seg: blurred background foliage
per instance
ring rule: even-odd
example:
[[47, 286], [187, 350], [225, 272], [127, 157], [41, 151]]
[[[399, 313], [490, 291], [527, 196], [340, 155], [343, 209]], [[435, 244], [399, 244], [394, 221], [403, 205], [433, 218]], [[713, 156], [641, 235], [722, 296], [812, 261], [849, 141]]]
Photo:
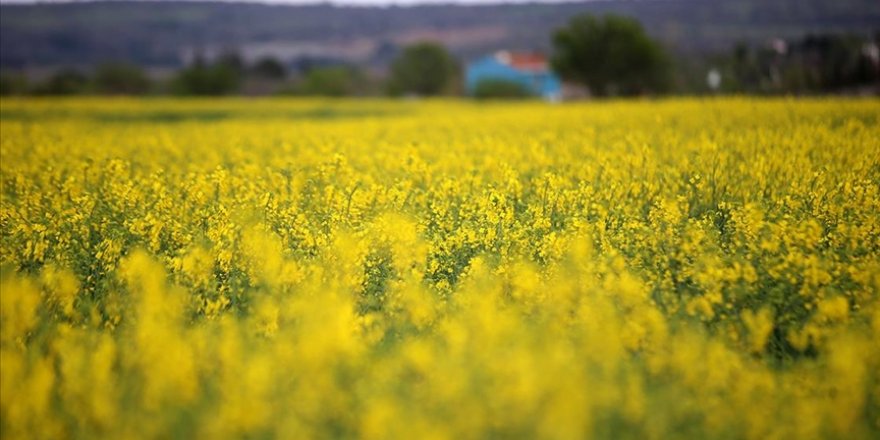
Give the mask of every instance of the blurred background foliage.
[[[96, 2], [0, 6], [0, 95], [128, 94], [228, 95], [403, 96], [463, 95], [462, 70], [470, 62], [499, 50], [534, 51], [552, 58], [554, 70], [574, 86], [585, 87], [591, 96], [736, 93], [759, 94], [877, 94], [880, 81], [880, 4], [870, 0], [824, 1], [689, 0], [638, 2], [613, 0], [576, 3], [344, 8], [328, 5], [293, 6], [208, 2]], [[479, 98], [498, 92], [502, 98], [513, 90], [482, 87]]]

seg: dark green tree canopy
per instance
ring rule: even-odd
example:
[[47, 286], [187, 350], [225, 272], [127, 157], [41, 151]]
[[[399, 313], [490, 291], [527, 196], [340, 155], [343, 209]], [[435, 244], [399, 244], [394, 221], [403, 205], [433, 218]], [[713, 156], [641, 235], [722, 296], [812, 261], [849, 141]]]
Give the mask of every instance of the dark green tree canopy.
[[600, 18], [587, 14], [573, 17], [566, 27], [557, 30], [553, 36], [554, 54], [551, 65], [563, 78], [580, 83], [590, 88], [592, 93], [598, 95], [631, 95], [662, 92], [668, 89], [670, 82], [670, 64], [663, 48], [649, 38], [638, 21], [624, 17], [609, 15]]
[[391, 75], [389, 87], [392, 94], [414, 94], [424, 96], [433, 96], [442, 94], [448, 90], [456, 74], [457, 64], [455, 60], [442, 45], [426, 42], [416, 44], [405, 48], [402, 54], [395, 59], [391, 67]]
[[99, 66], [96, 71], [94, 80], [97, 91], [104, 94], [112, 94], [135, 95], [143, 94], [149, 91], [151, 86], [150, 80], [144, 71], [139, 67], [135, 65], [126, 63], [107, 63]]
[[526, 98], [532, 96], [531, 92], [520, 84], [516, 82], [498, 79], [487, 79], [477, 83], [474, 92], [474, 96], [478, 99], [511, 99]]
[[216, 63], [210, 65], [198, 54], [191, 66], [179, 71], [172, 83], [172, 92], [181, 95], [225, 95], [233, 93], [239, 89], [242, 78], [242, 64], [237, 56], [228, 54], [220, 57]]
[[66, 68], [55, 73], [42, 85], [35, 90], [35, 94], [42, 95], [69, 95], [80, 94], [88, 92], [90, 81], [89, 77], [76, 69]]
[[28, 84], [26, 76], [20, 73], [17, 74], [13, 73], [0, 72], [0, 96], [23, 95], [28, 93]]
[[338, 97], [356, 95], [360, 92], [363, 87], [365, 80], [363, 73], [355, 68], [346, 66], [337, 66], [333, 67], [323, 67], [311, 69], [305, 76], [296, 93], [308, 96], [321, 96]]
[[282, 62], [275, 58], [271, 57], [263, 57], [254, 64], [251, 69], [253, 74], [258, 77], [262, 78], [279, 80], [284, 79], [287, 74], [286, 68]]

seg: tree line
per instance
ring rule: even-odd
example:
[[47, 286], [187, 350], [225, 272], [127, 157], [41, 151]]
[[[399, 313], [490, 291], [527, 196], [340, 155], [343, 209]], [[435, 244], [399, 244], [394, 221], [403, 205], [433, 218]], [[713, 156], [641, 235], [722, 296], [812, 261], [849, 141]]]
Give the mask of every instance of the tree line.
[[[870, 37], [844, 34], [809, 35], [797, 40], [776, 39], [763, 46], [739, 44], [727, 53], [704, 56], [678, 56], [648, 36], [638, 21], [623, 16], [582, 14], [575, 17], [552, 34], [553, 51], [550, 61], [553, 70], [567, 83], [581, 85], [593, 96], [623, 96], [720, 93], [781, 94], [833, 93], [865, 90], [876, 94], [880, 88], [880, 30]], [[461, 73], [463, 66], [447, 49], [437, 43], [421, 42], [404, 48], [392, 61], [384, 78], [369, 74], [356, 65], [318, 63], [306, 66], [294, 75], [285, 64], [270, 56], [248, 64], [233, 50], [209, 60], [199, 55], [165, 81], [153, 79], [138, 65], [123, 63], [104, 63], [89, 73], [74, 69], [60, 69], [43, 80], [31, 82], [22, 74], [3, 73], [0, 77], [0, 95], [68, 95], [85, 94], [130, 95], [170, 94], [183, 96], [258, 95], [274, 94], [310, 96], [433, 96], [462, 94]], [[477, 98], [518, 98], [530, 95], [519, 84], [490, 79], [476, 88]]]

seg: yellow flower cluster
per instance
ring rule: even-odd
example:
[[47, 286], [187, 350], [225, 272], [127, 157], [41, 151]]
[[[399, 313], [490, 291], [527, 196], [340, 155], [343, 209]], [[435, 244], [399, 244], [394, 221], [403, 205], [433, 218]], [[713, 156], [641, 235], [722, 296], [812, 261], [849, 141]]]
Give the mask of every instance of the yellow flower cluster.
[[878, 438], [880, 431], [880, 103], [876, 100], [767, 100], [736, 98], [581, 104], [268, 100], [5, 100], [0, 103], [0, 366], [0, 430], [3, 438], [658, 438]]

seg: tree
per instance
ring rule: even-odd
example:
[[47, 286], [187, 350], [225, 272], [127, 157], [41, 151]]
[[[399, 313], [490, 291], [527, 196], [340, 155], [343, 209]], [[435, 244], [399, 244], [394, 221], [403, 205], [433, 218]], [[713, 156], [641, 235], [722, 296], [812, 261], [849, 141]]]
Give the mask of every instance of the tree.
[[251, 70], [254, 75], [260, 78], [276, 80], [284, 79], [287, 73], [284, 65], [278, 60], [272, 57], [264, 57], [259, 60], [252, 66]]
[[598, 95], [631, 95], [662, 92], [668, 90], [671, 80], [670, 62], [662, 47], [649, 38], [638, 21], [629, 18], [611, 15], [598, 18], [588, 14], [573, 17], [566, 27], [557, 30], [553, 36], [554, 55], [551, 62], [553, 67], [563, 78], [581, 83], [590, 88], [591, 93]]
[[392, 63], [389, 90], [392, 94], [414, 94], [424, 96], [440, 95], [448, 90], [456, 73], [457, 63], [444, 47], [435, 43], [424, 42], [407, 47]]
[[531, 92], [520, 84], [516, 82], [499, 79], [486, 79], [477, 83], [474, 92], [474, 96], [478, 99], [517, 99], [526, 98], [532, 96]]
[[214, 66], [220, 66], [233, 72], [239, 77], [245, 76], [245, 63], [243, 58], [237, 50], [233, 49], [226, 49], [220, 53], [214, 61]]
[[232, 93], [238, 90], [241, 82], [241, 74], [236, 65], [224, 60], [209, 66], [201, 57], [197, 57], [193, 65], [182, 70], [178, 73], [172, 84], [172, 89], [176, 94], [185, 95], [224, 95]]
[[335, 67], [312, 68], [306, 75], [297, 92], [304, 95], [313, 96], [327, 96], [336, 97], [353, 95], [358, 92], [364, 80], [362, 73], [354, 68], [339, 66]]
[[66, 68], [56, 72], [44, 83], [36, 88], [35, 93], [42, 95], [68, 95], [81, 94], [87, 92], [89, 87], [89, 79], [86, 75], [75, 69]]
[[28, 90], [27, 78], [22, 74], [0, 72], [0, 96], [25, 95]]
[[97, 92], [108, 94], [137, 95], [143, 94], [149, 91], [151, 87], [151, 82], [142, 69], [137, 66], [123, 63], [110, 63], [101, 65], [97, 68], [94, 79]]

